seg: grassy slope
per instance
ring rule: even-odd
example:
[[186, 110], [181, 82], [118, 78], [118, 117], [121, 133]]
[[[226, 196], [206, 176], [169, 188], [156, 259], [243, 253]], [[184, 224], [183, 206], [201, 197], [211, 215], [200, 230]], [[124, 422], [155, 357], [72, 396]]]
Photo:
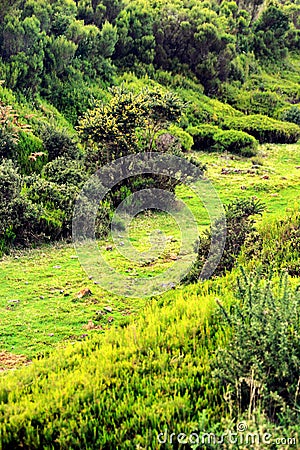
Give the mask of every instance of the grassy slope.
[[[118, 297], [105, 292], [89, 278], [81, 268], [74, 249], [70, 244], [66, 246], [47, 247], [4, 259], [1, 263], [0, 280], [1, 284], [0, 297], [1, 325], [0, 324], [1, 349], [31, 357], [41, 352], [47, 352], [58, 344], [83, 339], [87, 334], [102, 333], [102, 329], [88, 330], [84, 328], [91, 319], [96, 326], [101, 325], [104, 330], [115, 324], [124, 323], [130, 315], [137, 313], [145, 306], [147, 300]], [[253, 168], [251, 160], [217, 154], [199, 153], [195, 156], [208, 163], [208, 175], [224, 203], [236, 197], [247, 197], [255, 195], [264, 201], [268, 208], [262, 220], [283, 216], [288, 208], [293, 208], [300, 199], [300, 169], [297, 168], [300, 163], [300, 145], [280, 146], [266, 145], [261, 147], [258, 157], [254, 157], [254, 162], [263, 163], [254, 173], [234, 173], [221, 175], [222, 168], [246, 170]], [[132, 224], [131, 233], [132, 244], [140, 251], [149, 248], [149, 237], [154, 229], [160, 228], [170, 237], [175, 237], [175, 242], [170, 242], [161, 256], [153, 265], [145, 266], [128, 262], [116, 250], [105, 252], [106, 243], [102, 243], [103, 254], [113, 266], [120, 270], [130, 270], [133, 275], [145, 276], [161, 272], [172, 264], [171, 255], [177, 252], [179, 232], [170, 216], [157, 214], [138, 217]], [[185, 188], [180, 188], [177, 195], [185, 201], [196, 215], [199, 225], [207, 225], [207, 218], [197, 199]], [[91, 288], [92, 296], [79, 300], [76, 295], [82, 288]], [[97, 312], [108, 306], [113, 310], [96, 322]], [[263, 179], [266, 174], [270, 179]]]
[[[249, 159], [243, 159], [230, 156], [232, 155], [202, 154], [198, 153], [196, 156], [208, 164], [208, 168], [207, 175], [213, 183], [220, 196], [221, 200], [225, 203], [237, 197], [247, 197], [256, 196], [264, 201], [267, 206], [267, 210], [266, 214], [270, 217], [279, 217], [285, 214], [287, 208], [293, 208], [300, 202], [300, 145], [275, 145], [267, 144], [260, 147], [257, 157]], [[229, 174], [222, 174], [222, 169], [229, 169]], [[240, 169], [242, 173], [233, 173], [234, 169]], [[253, 164], [260, 164], [256, 165], [253, 169]]]
[[[191, 431], [201, 424], [205, 427], [212, 417], [217, 420], [225, 413], [220, 410], [220, 392], [211, 380], [210, 361], [216, 347], [222, 345], [227, 335], [207, 323], [215, 306], [215, 298], [219, 297], [225, 302], [233, 302], [232, 289], [236, 274], [200, 285], [181, 288], [153, 301], [121, 298], [105, 293], [82, 270], [71, 245], [43, 248], [6, 258], [1, 262], [0, 323], [1, 349], [31, 357], [58, 347], [60, 351], [51, 353], [50, 357], [0, 378], [0, 389], [5, 424], [0, 442], [9, 442], [9, 448], [18, 448], [21, 441], [26, 448], [53, 448], [53, 441], [62, 448], [130, 448], [140, 444], [142, 448], [154, 448], [157, 444], [154, 435], [158, 425], [157, 416], [161, 417], [159, 425], [173, 426], [173, 432]], [[267, 210], [262, 219], [263, 222], [283, 216], [287, 210], [299, 204], [300, 164], [300, 145], [265, 145], [260, 147], [259, 155], [252, 160], [259, 164], [252, 174], [252, 161], [213, 153], [197, 153], [196, 157], [208, 164], [208, 174], [224, 203], [236, 197], [257, 196], [267, 204]], [[178, 88], [178, 93], [195, 104], [189, 107], [215, 122], [225, 115], [240, 115], [237, 110], [214, 100], [210, 100], [199, 91]], [[145, 249], [152, 229], [162, 228], [170, 236], [179, 237], [172, 221], [160, 215], [139, 218], [134, 222], [131, 239], [138, 249]], [[163, 270], [172, 263], [168, 257], [178, 249], [176, 241], [152, 267], [141, 267], [130, 264], [132, 272], [140, 275]], [[186, 201], [196, 215], [200, 227], [207, 224], [207, 218], [196, 200], [188, 190], [180, 188], [177, 195]], [[107, 257], [119, 270], [124, 261], [117, 252], [106, 252]], [[77, 298], [78, 291], [86, 286], [92, 290], [92, 296], [81, 300]], [[109, 306], [113, 309], [99, 321], [95, 321], [96, 312]], [[114, 325], [126, 324], [130, 315], [139, 316], [135, 324], [131, 319], [129, 327], [115, 329]], [[139, 89], [146, 84], [144, 79], [138, 86], [135, 77], [128, 76], [128, 84]], [[88, 330], [84, 327], [90, 319], [102, 328]], [[243, 170], [238, 173], [221, 174], [222, 168]], [[300, 78], [295, 75], [293, 82], [298, 83]], [[266, 77], [264, 81], [273, 83], [273, 79]], [[25, 118], [26, 107], [21, 116]], [[40, 427], [40, 436], [35, 430]]]
[[[216, 345], [221, 345], [226, 337], [222, 330], [217, 330], [212, 324], [208, 328], [207, 321], [215, 307], [215, 298], [221, 290], [228, 303], [232, 297], [232, 275], [215, 283], [209, 282], [197, 287], [192, 286], [180, 292], [166, 294], [163, 309], [160, 302], [152, 301], [141, 314], [139, 319], [126, 328], [108, 331], [102, 338], [77, 344], [59, 352], [55, 352], [48, 358], [15, 372], [12, 377], [0, 379], [0, 391], [2, 396], [4, 419], [2, 439], [4, 449], [9, 441], [11, 448], [18, 448], [20, 443], [30, 442], [30, 449], [39, 448], [130, 448], [157, 448], [157, 433], [166, 426], [177, 432], [197, 429], [201, 422], [207, 425], [210, 419], [215, 419], [220, 412], [217, 399], [220, 393], [213, 382], [209, 371], [211, 356]], [[17, 396], [14, 391], [19, 384]], [[38, 425], [40, 432], [33, 430]], [[49, 373], [49, 377], [45, 378], [45, 373]]]

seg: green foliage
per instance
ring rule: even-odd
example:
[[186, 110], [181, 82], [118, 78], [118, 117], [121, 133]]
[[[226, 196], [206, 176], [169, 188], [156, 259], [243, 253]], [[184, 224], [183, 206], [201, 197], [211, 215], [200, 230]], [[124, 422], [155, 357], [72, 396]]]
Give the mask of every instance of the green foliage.
[[[52, 73], [47, 73], [45, 76], [45, 86], [42, 90], [42, 95], [60, 111], [67, 120], [69, 124], [76, 125], [78, 118], [94, 104], [93, 96], [97, 99], [97, 89], [93, 89], [93, 91], [87, 87], [79, 71], [70, 69], [71, 72], [65, 80], [61, 80]], [[108, 70], [107, 75], [112, 71]]]
[[[83, 140], [88, 143], [91, 147], [98, 146], [99, 152], [98, 159], [101, 164], [109, 162], [123, 156], [140, 151], [140, 141], [142, 136], [144, 150], [152, 151], [155, 137], [158, 131], [162, 129], [171, 122], [179, 119], [182, 113], [185, 104], [175, 95], [169, 92], [165, 93], [158, 89], [153, 91], [143, 90], [136, 94], [122, 86], [111, 89], [112, 96], [108, 103], [102, 103], [93, 110], [87, 112], [80, 122], [79, 131]], [[140, 137], [136, 130], [141, 129]]]
[[154, 14], [150, 7], [138, 1], [133, 1], [128, 3], [120, 13], [116, 21], [117, 30], [119, 38], [114, 55], [114, 60], [118, 66], [130, 68], [135, 67], [136, 70], [139, 70], [141, 64], [152, 64], [154, 60], [155, 38], [153, 34], [154, 18]]
[[213, 138], [215, 142], [213, 148], [219, 151], [224, 152], [226, 151], [243, 156], [249, 157], [255, 155], [257, 151], [258, 142], [254, 137], [242, 131], [231, 130], [225, 131], [222, 130], [215, 133]]
[[28, 175], [35, 172], [40, 173], [42, 169], [46, 162], [46, 155], [44, 152], [43, 141], [31, 133], [20, 132], [19, 139], [16, 148], [16, 157], [15, 159], [19, 167], [22, 174]]
[[245, 243], [242, 259], [251, 267], [255, 265], [259, 264], [266, 273], [270, 268], [277, 272], [284, 269], [292, 276], [300, 276], [299, 262], [300, 242], [300, 218], [299, 211], [295, 210], [293, 213], [289, 213], [281, 220], [268, 222], [261, 226], [259, 230], [250, 235]]
[[277, 290], [271, 280], [261, 280], [259, 274], [248, 277], [243, 272], [238, 281], [238, 303], [232, 306], [229, 311], [220, 304], [221, 312], [218, 316], [223, 316], [223, 321], [230, 329], [230, 338], [228, 346], [218, 352], [215, 374], [229, 390], [234, 401], [235, 413], [247, 411], [249, 415], [259, 406], [269, 419], [280, 421], [283, 415], [295, 420], [298, 414], [299, 396], [299, 366], [300, 356], [298, 344], [299, 340], [300, 324], [299, 318], [300, 296], [299, 290], [294, 291], [288, 284], [287, 278], [283, 273]]
[[290, 124], [277, 120], [272, 119], [261, 115], [250, 115], [248, 116], [225, 119], [223, 125], [224, 128], [241, 130], [253, 136], [261, 143], [267, 142], [272, 143], [296, 143], [300, 136], [300, 127], [295, 124]]
[[283, 113], [281, 117], [281, 120], [291, 122], [297, 124], [299, 127], [300, 125], [300, 110], [299, 106], [291, 106], [290, 108], [286, 109]]
[[227, 151], [236, 154], [247, 157], [256, 155], [256, 152], [258, 143], [254, 137], [244, 132], [232, 130], [225, 131], [213, 125], [205, 124], [195, 127], [190, 127], [186, 130], [193, 136], [194, 142], [193, 149], [197, 151], [210, 151], [215, 150], [223, 152]]
[[[228, 271], [232, 270], [236, 263], [239, 255], [244, 244], [249, 235], [255, 231], [255, 222], [253, 218], [254, 215], [262, 214], [265, 206], [258, 200], [252, 198], [250, 199], [238, 199], [225, 206], [226, 225], [223, 225], [221, 221], [217, 220], [212, 226], [212, 230], [207, 230], [199, 237], [198, 248], [198, 254], [197, 259], [189, 274], [183, 279], [184, 283], [193, 283], [198, 281], [205, 263], [208, 257], [213, 235], [215, 242], [221, 242], [221, 238], [226, 232], [226, 241], [224, 251], [220, 250], [215, 252], [213, 264], [216, 259], [221, 258], [213, 275], [221, 275]], [[209, 267], [205, 268], [209, 271]]]
[[186, 131], [175, 125], [172, 125], [168, 130], [172, 136], [177, 137], [179, 140], [182, 150], [187, 152], [191, 150], [194, 144], [194, 141], [192, 136]]
[[6, 251], [8, 246], [12, 244], [27, 244], [35, 238], [38, 229], [39, 209], [28, 200], [28, 198], [21, 194], [23, 182], [21, 177], [17, 170], [9, 160], [3, 160], [0, 166], [0, 253]]
[[112, 97], [108, 104], [101, 104], [94, 109], [87, 112], [80, 121], [79, 130], [81, 136], [83, 140], [93, 146], [100, 146], [98, 160], [102, 163], [111, 161], [127, 154], [138, 152], [138, 138], [135, 132], [137, 128], [143, 126], [145, 118], [145, 96], [141, 93], [136, 95], [127, 91], [122, 87], [112, 89]]
[[228, 28], [224, 27], [224, 22], [220, 21], [217, 12], [214, 8], [208, 9], [205, 4], [192, 4], [190, 8], [186, 7], [182, 4], [168, 4], [162, 10], [155, 23], [154, 32], [156, 43], [155, 57], [154, 62], [156, 67], [164, 70], [176, 72], [182, 72], [187, 69], [194, 73], [205, 88], [207, 92], [213, 91], [217, 88], [219, 81], [224, 81], [228, 77], [230, 69], [230, 64], [235, 55], [234, 40], [228, 32]]
[[19, 135], [21, 131], [27, 131], [30, 129], [25, 125], [20, 123], [19, 117], [17, 113], [15, 112], [11, 106], [5, 106], [0, 102], [0, 156], [3, 158], [15, 158], [17, 151], [17, 145], [19, 141]]
[[52, 161], [57, 158], [61, 156], [68, 159], [78, 159], [81, 154], [78, 143], [74, 138], [75, 137], [70, 136], [67, 130], [59, 130], [51, 126], [46, 126], [42, 133], [42, 137], [43, 145], [46, 151], [47, 151], [48, 161]]
[[73, 185], [79, 188], [83, 185], [87, 177], [87, 174], [82, 165], [79, 161], [67, 159], [66, 157], [60, 156], [44, 166], [42, 174], [45, 179], [54, 183], [61, 185], [63, 184], [68, 185]]
[[197, 151], [209, 151], [215, 143], [214, 137], [217, 133], [221, 131], [217, 126], [206, 124], [194, 127], [189, 127], [187, 130], [193, 138], [194, 142], [193, 149]]
[[71, 232], [71, 227], [74, 205], [79, 189], [74, 184], [67, 185], [63, 184], [59, 185], [55, 183], [39, 177], [26, 178], [26, 197], [33, 203], [39, 206], [42, 212], [39, 227], [40, 231], [47, 237], [55, 240], [60, 238], [69, 236]]
[[[266, 91], [256, 90], [250, 90], [238, 89], [230, 85], [228, 85], [223, 87], [223, 98], [227, 101], [234, 107], [246, 114], [252, 115], [253, 114], [260, 114], [272, 117], [276, 117], [277, 111], [285, 105], [286, 103], [281, 94], [267, 90]], [[263, 86], [260, 87], [264, 90]]]
[[271, 3], [262, 13], [258, 19], [254, 24], [253, 29], [253, 48], [257, 57], [270, 59], [276, 62], [277, 60], [286, 56], [287, 52], [285, 45], [285, 38], [289, 29], [289, 18], [281, 8], [275, 4]]

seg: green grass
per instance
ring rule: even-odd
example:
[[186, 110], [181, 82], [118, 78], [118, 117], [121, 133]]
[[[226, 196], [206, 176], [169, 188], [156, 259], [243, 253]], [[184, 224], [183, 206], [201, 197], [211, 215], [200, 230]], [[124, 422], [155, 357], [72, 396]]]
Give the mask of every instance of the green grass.
[[[52, 353], [49, 357], [30, 366], [12, 373], [9, 379], [0, 377], [0, 389], [3, 415], [2, 440], [5, 449], [8, 441], [13, 448], [29, 443], [30, 449], [39, 448], [129, 448], [157, 448], [157, 433], [166, 426], [179, 430], [194, 430], [202, 421], [206, 424], [222, 412], [218, 405], [219, 391], [210, 376], [209, 369], [212, 353], [217, 341], [220, 345], [226, 338], [225, 332], [208, 326], [208, 320], [216, 305], [215, 298], [221, 290], [229, 303], [232, 298], [231, 284], [235, 278], [231, 275], [214, 283], [209, 281], [196, 287], [191, 286], [175, 293], [166, 294], [163, 304], [154, 300], [142, 311], [138, 320], [122, 330], [111, 329], [104, 335]], [[18, 396], [13, 393], [18, 384]], [[44, 376], [47, 371], [49, 377]]]
[[[100, 285], [94, 284], [95, 279], [90, 280], [80, 265], [72, 245], [61, 244], [56, 246], [48, 246], [14, 255], [3, 259], [0, 264], [0, 312], [1, 316], [0, 331], [0, 349], [18, 354], [24, 354], [30, 357], [50, 351], [59, 344], [63, 345], [83, 339], [88, 335], [103, 333], [112, 326], [127, 322], [129, 317], [139, 314], [149, 300], [113, 295], [103, 290]], [[258, 156], [251, 159], [247, 159], [214, 153], [198, 153], [194, 155], [207, 165], [207, 176], [211, 180], [223, 203], [227, 203], [237, 197], [247, 197], [256, 196], [266, 203], [267, 209], [262, 218], [261, 222], [282, 217], [300, 201], [300, 171], [297, 167], [300, 161], [300, 145], [261, 145]], [[105, 260], [118, 271], [131, 277], [153, 277], [159, 275], [174, 264], [172, 258], [178, 254], [180, 243], [180, 231], [170, 214], [150, 212], [135, 218], [130, 227], [129, 240], [137, 252], [149, 251], [151, 247], [151, 236], [155, 236], [155, 230], [163, 230], [166, 237], [166, 246], [154, 258], [139, 262], [127, 260], [113, 244], [113, 251], [106, 251], [106, 246], [112, 242], [100, 242], [100, 250]], [[195, 216], [200, 231], [209, 224], [209, 219], [204, 207], [190, 188], [180, 187], [177, 192], [178, 197], [186, 203]], [[77, 299], [77, 293], [84, 288], [90, 288], [92, 295], [82, 299]], [[239, 169], [244, 173], [221, 174], [223, 168], [232, 170]], [[96, 312], [108, 306], [113, 310], [102, 315]], [[84, 327], [91, 321], [99, 328], [89, 330]], [[261, 164], [253, 170], [253, 162]], [[121, 231], [118, 243], [124, 238]], [[248, 169], [255, 173], [247, 173]]]
[[[118, 324], [125, 321], [128, 315], [135, 314], [144, 304], [144, 300], [137, 300], [133, 302], [125, 298], [117, 298], [105, 292], [88, 277], [79, 264], [74, 248], [70, 244], [53, 247], [47, 247], [30, 251], [19, 256], [5, 258], [1, 263], [0, 281], [1, 285], [0, 296], [1, 323], [0, 328], [0, 349], [24, 354], [30, 357], [39, 353], [49, 351], [58, 343], [67, 343], [82, 339], [88, 334], [102, 332], [101, 329], [93, 330], [87, 330], [83, 327], [91, 320], [97, 325], [101, 325], [104, 331], [114, 323]], [[77, 298], [78, 291], [88, 287], [93, 294], [81, 299]], [[96, 314], [105, 307], [111, 307], [112, 311], [102, 317]], [[108, 317], [112, 317], [112, 322], [108, 321]]]
[[[207, 164], [207, 176], [211, 180], [223, 203], [227, 203], [237, 197], [243, 198], [255, 196], [262, 200], [266, 204], [267, 208], [265, 215], [268, 217], [281, 217], [286, 214], [286, 210], [294, 208], [300, 202], [300, 144], [290, 145], [279, 145], [268, 144], [260, 146], [258, 155], [252, 158], [240, 158], [229, 154], [207, 153], [198, 152], [194, 155], [203, 162]], [[222, 174], [222, 169], [229, 170], [228, 174]], [[241, 173], [234, 173], [235, 169], [241, 170]]]

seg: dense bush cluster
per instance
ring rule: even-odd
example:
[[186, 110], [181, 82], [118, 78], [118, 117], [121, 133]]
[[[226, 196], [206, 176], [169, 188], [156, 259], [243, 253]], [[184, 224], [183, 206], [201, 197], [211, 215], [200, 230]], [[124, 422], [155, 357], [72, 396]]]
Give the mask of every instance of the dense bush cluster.
[[260, 229], [249, 236], [245, 243], [242, 260], [244, 264], [248, 263], [250, 266], [259, 265], [265, 274], [270, 268], [276, 272], [283, 270], [287, 271], [292, 276], [300, 277], [300, 271], [298, 257], [300, 250], [300, 217], [299, 210], [296, 209], [294, 212], [287, 214], [285, 218], [277, 221], [271, 221], [261, 225]]
[[269, 142], [270, 143], [294, 143], [298, 141], [300, 137], [300, 127], [295, 124], [278, 121], [262, 115], [249, 115], [249, 116], [229, 118], [224, 120], [223, 127], [229, 129], [234, 129], [241, 130], [253, 136], [261, 143]]
[[34, 96], [38, 91], [65, 113], [72, 122], [89, 107], [95, 93], [84, 85], [88, 81], [106, 83], [111, 81], [117, 68], [134, 70], [140, 75], [154, 68], [175, 73], [189, 73], [198, 79], [207, 92], [215, 92], [226, 79], [243, 79], [247, 73], [239, 62], [239, 56], [251, 51], [259, 58], [278, 60], [283, 58], [289, 48], [294, 49], [299, 39], [297, 13], [290, 2], [284, 2], [284, 8], [280, 5], [271, 3], [258, 15], [259, 7], [262, 1], [245, 2], [241, 9], [234, 2], [226, 1], [219, 4], [213, 1], [196, 3], [192, 1], [156, 3], [149, 0], [136, 0], [132, 2], [113, 0], [80, 1], [68, 0], [59, 1], [40, 0], [36, 2], [28, 0], [21, 3], [5, 1], [0, 13], [0, 79], [5, 79], [9, 87]]
[[[11, 121], [12, 148], [15, 153], [10, 154], [14, 160], [7, 176], [11, 175], [13, 184], [13, 173], [19, 168], [18, 178], [20, 187], [15, 196], [21, 196], [21, 190], [24, 200], [38, 209], [39, 213], [36, 217], [32, 217], [32, 226], [36, 231], [32, 236], [32, 243], [42, 239], [56, 239], [70, 236], [73, 211], [77, 195], [89, 176], [99, 168], [121, 157], [146, 151], [150, 154], [155, 151], [183, 156], [183, 151], [189, 151], [193, 143], [192, 137], [176, 124], [182, 115], [186, 104], [172, 92], [159, 89], [143, 89], [136, 94], [123, 86], [110, 89], [110, 98], [105, 102], [97, 103], [96, 107], [87, 111], [80, 121], [78, 129], [79, 138], [75, 138], [68, 130], [47, 124], [42, 127], [39, 138], [21, 127], [12, 113], [8, 111], [8, 125]], [[170, 173], [163, 175], [146, 175], [127, 178], [113, 188], [100, 206], [96, 227], [96, 236], [103, 237], [108, 231], [113, 208], [134, 192], [153, 187], [167, 189], [174, 194], [177, 183], [175, 174]], [[4, 221], [1, 235], [3, 239], [2, 252], [10, 242], [19, 243], [23, 240], [17, 237], [17, 230], [22, 224], [22, 217], [15, 218], [15, 223], [11, 215], [10, 220]], [[204, 166], [198, 162], [194, 162], [202, 171]], [[108, 179], [113, 175], [108, 168]], [[24, 233], [28, 224], [24, 223]], [[164, 134], [165, 129], [170, 135]]]
[[37, 205], [33, 204], [27, 196], [22, 194], [23, 181], [21, 176], [10, 160], [3, 160], [0, 166], [0, 252], [6, 249], [7, 246], [13, 243], [22, 244], [28, 244], [34, 240], [41, 231], [39, 227], [39, 220], [41, 213]]
[[225, 151], [243, 156], [255, 156], [258, 144], [257, 140], [252, 136], [242, 131], [230, 130], [223, 130], [213, 125], [205, 124], [200, 126], [188, 128], [188, 132], [192, 135], [194, 142], [193, 149], [197, 151], [201, 150], [204, 151], [214, 151], [227, 152]]

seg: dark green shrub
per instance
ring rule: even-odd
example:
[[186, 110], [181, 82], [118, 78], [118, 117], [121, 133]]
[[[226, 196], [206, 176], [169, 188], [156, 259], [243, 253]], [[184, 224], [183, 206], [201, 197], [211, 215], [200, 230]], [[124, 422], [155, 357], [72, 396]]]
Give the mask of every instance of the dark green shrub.
[[244, 156], [252, 156], [256, 154], [257, 142], [255, 138], [244, 132], [232, 130], [225, 131], [215, 126], [207, 124], [195, 127], [189, 127], [187, 130], [194, 140], [193, 149], [197, 151], [201, 150], [206, 151], [210, 150], [227, 151]]
[[18, 165], [22, 174], [28, 175], [32, 173], [40, 173], [43, 167], [47, 161], [47, 157], [44, 151], [43, 141], [31, 133], [20, 132], [19, 137], [16, 149], [16, 157]]
[[300, 109], [299, 107], [294, 105], [284, 111], [281, 117], [282, 120], [294, 123], [300, 126]]
[[42, 209], [37, 205], [30, 201], [26, 196], [21, 194], [20, 196], [16, 198], [12, 205], [12, 212], [11, 216], [12, 222], [11, 229], [14, 235], [14, 238], [11, 242], [16, 246], [20, 246], [24, 247], [34, 243], [43, 241], [45, 236], [40, 226], [42, 214]]
[[[0, 166], [0, 204], [2, 208], [9, 204], [20, 194], [22, 185], [22, 178], [13, 164], [11, 160], [3, 160]], [[0, 226], [2, 225], [0, 222]]]
[[230, 130], [226, 131], [220, 130], [219, 132], [215, 133], [214, 138], [215, 143], [213, 147], [215, 149], [222, 152], [226, 151], [243, 156], [249, 157], [255, 155], [257, 150], [258, 143], [256, 139], [252, 136], [242, 131]]
[[[63, 178], [67, 181], [69, 175], [69, 184], [60, 184], [38, 177], [27, 178], [27, 184], [26, 195], [29, 200], [41, 208], [41, 215], [39, 225], [40, 232], [46, 237], [55, 240], [62, 238], [70, 237], [72, 228], [72, 222], [75, 204], [80, 190], [84, 181], [82, 177], [79, 184], [73, 183], [78, 176], [78, 172], [72, 173], [72, 169], [70, 174], [65, 174], [61, 173], [57, 176]], [[96, 238], [104, 238], [108, 233], [112, 215], [113, 214], [110, 200], [105, 200], [99, 204], [96, 220], [95, 229]], [[95, 193], [99, 192], [99, 185], [94, 185], [89, 183], [89, 199], [84, 202], [84, 207], [80, 208], [80, 201], [78, 202], [76, 215], [77, 219], [77, 224], [80, 224], [83, 234], [86, 226], [87, 203], [90, 207], [90, 213], [93, 214], [94, 202], [94, 197]], [[51, 172], [53, 167], [48, 171]]]
[[4, 160], [0, 166], [0, 255], [4, 252], [10, 243], [13, 242], [16, 236], [13, 227], [13, 221], [12, 216], [14, 203], [20, 194], [22, 185], [22, 181], [21, 177], [13, 165], [11, 161]]
[[5, 127], [1, 126], [0, 127], [0, 157], [3, 158], [14, 158], [16, 153], [17, 140], [17, 136], [13, 134], [10, 130], [5, 129]]
[[215, 143], [214, 135], [221, 130], [216, 126], [207, 124], [203, 124], [195, 127], [188, 127], [187, 131], [193, 138], [194, 142], [193, 149], [197, 151], [207, 151], [212, 148]]
[[220, 320], [229, 327], [230, 335], [227, 346], [223, 350], [219, 350], [214, 374], [218, 377], [234, 399], [235, 411], [252, 413], [259, 406], [271, 421], [280, 420], [282, 413], [296, 417], [299, 406], [299, 395], [300, 348], [299, 344], [300, 324], [299, 316], [300, 304], [300, 293], [299, 289], [295, 291], [288, 285], [287, 275], [282, 274], [278, 288], [275, 290], [271, 279], [263, 281], [259, 274], [247, 277], [244, 272], [238, 281], [237, 303], [228, 309], [220, 305]]
[[227, 129], [234, 129], [243, 131], [255, 137], [259, 142], [263, 143], [267, 142], [272, 143], [295, 143], [300, 137], [300, 127], [294, 124], [272, 119], [262, 115], [248, 115], [250, 116], [236, 117], [232, 117], [224, 120], [223, 127]]
[[169, 129], [169, 131], [173, 136], [178, 138], [180, 142], [181, 146], [181, 149], [186, 152], [190, 151], [192, 148], [194, 143], [193, 138], [187, 131], [185, 131], [179, 127], [174, 125], [172, 125]]
[[81, 153], [78, 144], [74, 138], [69, 135], [67, 131], [63, 130], [59, 130], [50, 126], [48, 126], [43, 130], [42, 137], [44, 147], [47, 152], [48, 156], [48, 162], [52, 161], [58, 157], [62, 156], [66, 158], [72, 159], [76, 159], [80, 157]]
[[40, 212], [39, 208], [34, 205], [28, 198], [21, 193], [23, 181], [21, 176], [13, 165], [11, 161], [4, 160], [0, 166], [0, 252], [5, 251], [11, 243], [24, 245], [38, 238], [38, 224]]
[[284, 106], [286, 103], [283, 98], [283, 96], [275, 92], [256, 90], [243, 90], [231, 85], [226, 84], [222, 89], [222, 100], [229, 102], [234, 107], [246, 114], [260, 114], [275, 118], [277, 110]]
[[270, 3], [262, 12], [254, 23], [253, 26], [253, 41], [252, 46], [256, 57], [263, 59], [273, 60], [275, 62], [286, 57], [287, 53], [286, 42], [287, 33], [290, 27], [288, 16], [279, 5]]
[[[226, 231], [226, 241], [223, 253], [214, 255], [215, 259], [220, 258], [218, 265], [214, 273], [216, 275], [221, 275], [228, 271], [232, 270], [236, 263], [243, 245], [250, 234], [254, 232], [255, 228], [255, 222], [253, 216], [263, 213], [264, 207], [259, 200], [253, 198], [249, 199], [238, 199], [225, 206], [226, 223], [225, 228], [218, 219], [212, 226], [212, 230], [208, 230], [199, 237], [198, 254], [197, 259], [190, 272], [183, 281], [185, 283], [193, 283], [198, 281], [205, 263], [208, 257], [213, 233], [215, 242], [219, 242]], [[206, 267], [206, 268], [209, 273], [209, 267]]]
[[[77, 199], [75, 207], [73, 209], [72, 215], [76, 222], [76, 230], [80, 230], [80, 236], [87, 238], [94, 238], [94, 234], [98, 238], [103, 238], [108, 235], [113, 214], [113, 203], [111, 192], [110, 195], [99, 203], [98, 194], [103, 187], [102, 182], [98, 177], [91, 177], [84, 185]], [[95, 222], [95, 229], [91, 230], [86, 216], [95, 216], [95, 207], [98, 207]], [[120, 189], [116, 188], [113, 196], [117, 197]], [[123, 201], [122, 197], [119, 201]]]
[[87, 178], [87, 174], [83, 166], [79, 161], [75, 160], [71, 160], [64, 157], [58, 157], [52, 161], [47, 164], [43, 169], [43, 174], [44, 178], [50, 181], [60, 185], [62, 184], [69, 185], [69, 184], [77, 186], [79, 188], [81, 187]]
[[78, 190], [74, 185], [59, 185], [50, 181], [38, 177], [27, 181], [27, 186], [26, 195], [34, 204], [39, 205], [42, 209], [43, 213], [41, 217], [42, 219], [40, 226], [42, 233], [51, 238], [56, 239], [70, 235], [73, 210], [74, 204]]

